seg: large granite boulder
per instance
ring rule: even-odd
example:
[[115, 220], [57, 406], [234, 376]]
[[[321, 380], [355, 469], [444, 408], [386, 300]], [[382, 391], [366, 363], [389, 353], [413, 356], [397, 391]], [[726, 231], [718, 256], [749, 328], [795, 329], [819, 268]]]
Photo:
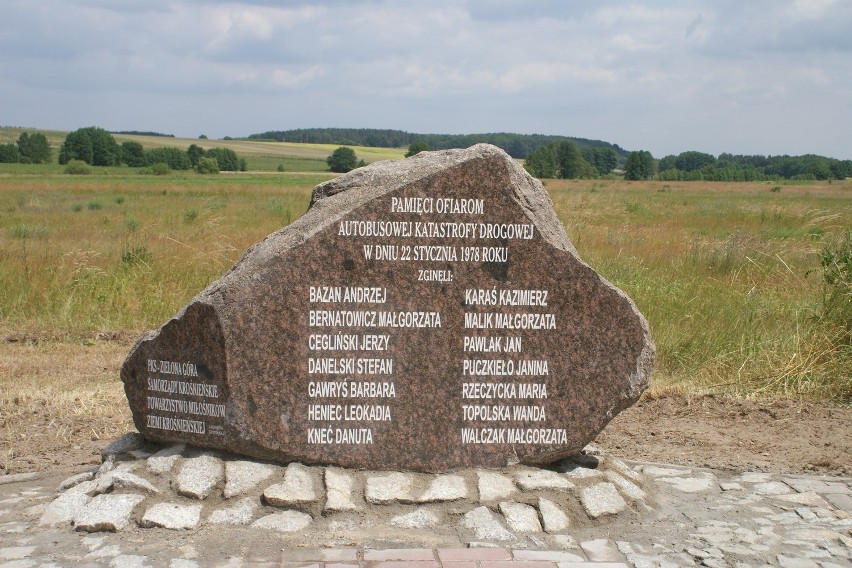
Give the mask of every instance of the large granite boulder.
[[123, 364], [121, 375], [136, 427], [147, 439], [188, 443], [267, 459], [374, 469], [437, 471], [466, 467], [548, 463], [578, 452], [619, 412], [633, 403], [647, 386], [655, 353], [646, 322], [629, 298], [581, 261], [566, 235], [541, 184], [498, 148], [481, 144], [468, 149], [423, 153], [409, 159], [376, 163], [317, 186], [306, 214], [249, 249], [230, 271], [193, 299], [175, 318], [140, 339]]

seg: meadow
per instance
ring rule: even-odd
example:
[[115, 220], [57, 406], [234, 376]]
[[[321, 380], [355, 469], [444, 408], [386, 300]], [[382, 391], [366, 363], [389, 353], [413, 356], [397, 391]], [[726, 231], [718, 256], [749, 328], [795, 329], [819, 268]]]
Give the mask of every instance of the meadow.
[[[852, 221], [852, 182], [793, 184], [732, 184], [689, 182], [627, 182], [619, 180], [546, 180], [556, 212], [584, 260], [631, 296], [649, 320], [659, 353], [653, 388], [736, 393], [740, 395], [799, 396], [843, 403], [852, 401], [852, 363], [847, 330], [839, 318], [826, 317], [819, 251], [837, 244]], [[126, 168], [84, 176], [13, 172], [0, 175], [0, 262], [4, 268], [0, 292], [0, 324], [5, 335], [48, 336], [74, 341], [100, 333], [136, 333], [161, 325], [194, 295], [229, 268], [250, 245], [304, 213], [312, 187], [331, 176], [327, 173], [251, 173], [205, 176], [189, 173], [142, 177]]]
[[[261, 144], [243, 155], [269, 166], [266, 170], [203, 176], [187, 171], [162, 176], [141, 175], [131, 168], [93, 168], [91, 175], [65, 175], [59, 166], [0, 165], [0, 427], [5, 455], [1, 469], [29, 454], [25, 441], [42, 435], [59, 449], [79, 439], [107, 439], [131, 428], [117, 371], [130, 346], [144, 330], [159, 327], [196, 294], [226, 271], [250, 245], [294, 220], [306, 210], [312, 187], [334, 175], [317, 169], [274, 172], [281, 160], [321, 161], [328, 149], [302, 148], [301, 154]], [[847, 246], [852, 219], [852, 181], [791, 183], [640, 182], [607, 179], [544, 181], [559, 218], [584, 261], [632, 297], [649, 322], [658, 352], [650, 396], [716, 394], [753, 399], [797, 399], [842, 406], [852, 405], [852, 350], [849, 281], [826, 285], [820, 254]], [[369, 160], [402, 156], [402, 149], [378, 153]]]
[[845, 265], [845, 280], [827, 286], [820, 255], [827, 251], [850, 251], [849, 229], [852, 225], [852, 181], [805, 184], [689, 182], [553, 181], [546, 183], [557, 213], [583, 259], [632, 297], [649, 322], [659, 354], [651, 391], [686, 393], [714, 393], [753, 398], [802, 398], [848, 405], [852, 402], [852, 309], [851, 266]]

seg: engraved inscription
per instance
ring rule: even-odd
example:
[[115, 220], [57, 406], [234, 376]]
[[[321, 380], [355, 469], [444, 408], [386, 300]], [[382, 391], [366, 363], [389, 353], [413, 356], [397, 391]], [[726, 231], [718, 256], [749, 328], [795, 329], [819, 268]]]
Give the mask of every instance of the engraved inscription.
[[199, 371], [199, 364], [195, 362], [162, 360], [148, 358], [147, 363], [147, 376], [146, 380], [147, 392], [145, 409], [147, 413], [145, 419], [146, 426], [153, 429], [203, 435], [222, 435], [226, 410], [225, 405], [220, 399], [219, 387], [204, 380]]
[[[306, 440], [310, 444], [373, 444], [380, 440], [374, 423], [394, 421], [393, 404], [375, 404], [376, 399], [395, 399], [400, 365], [393, 359], [365, 355], [367, 351], [387, 352], [396, 341], [394, 330], [429, 330], [442, 328], [446, 304], [418, 306], [422, 311], [395, 310], [395, 295], [385, 285], [371, 282], [345, 286], [316, 282], [308, 286], [308, 355], [305, 366], [308, 398]], [[456, 358], [445, 363], [458, 371], [461, 428], [460, 434], [462, 444], [562, 444], [567, 436], [559, 428], [470, 427], [479, 423], [547, 424], [548, 377], [552, 374], [549, 361], [530, 352], [524, 339], [530, 334], [556, 332], [557, 314], [548, 310], [551, 292], [545, 288], [481, 287], [471, 276], [463, 291], [463, 333]], [[436, 197], [390, 197], [383, 218], [366, 220], [347, 219], [337, 222], [337, 237], [355, 240], [365, 263], [422, 263], [442, 266], [416, 270], [416, 281], [425, 285], [455, 282], [458, 278], [453, 264], [508, 264], [513, 240], [531, 240], [537, 235], [533, 223], [488, 223], [489, 200]], [[358, 381], [359, 376], [384, 376], [383, 382]], [[360, 428], [340, 428], [339, 422], [360, 422]], [[472, 382], [506, 377], [517, 382]], [[372, 304], [376, 307], [348, 307], [347, 304]]]

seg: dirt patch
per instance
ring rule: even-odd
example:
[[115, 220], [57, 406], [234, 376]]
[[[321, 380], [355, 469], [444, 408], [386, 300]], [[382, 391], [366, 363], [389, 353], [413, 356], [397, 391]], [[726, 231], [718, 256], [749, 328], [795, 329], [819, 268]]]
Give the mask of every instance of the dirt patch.
[[[724, 470], [845, 475], [852, 473], [852, 409], [828, 407], [809, 403], [782, 401], [764, 403], [703, 396], [694, 398], [676, 397], [644, 400], [616, 417], [594, 443], [608, 454], [633, 460], [705, 467]], [[79, 439], [70, 444], [51, 435], [47, 417], [36, 414], [30, 417], [28, 426], [22, 429], [32, 434], [14, 445], [16, 457], [11, 470], [2, 473], [37, 471], [99, 463], [99, 451], [107, 442], [102, 439]], [[77, 417], [77, 427], [84, 431], [101, 426], [96, 419], [89, 426], [84, 418]], [[129, 413], [118, 418], [119, 429], [130, 428]]]
[[131, 344], [106, 338], [82, 338], [78, 341], [51, 341], [44, 338], [28, 337], [13, 341], [0, 341], [0, 475], [100, 463], [100, 451], [108, 442], [133, 428], [119, 376], [119, 367]]
[[[628, 459], [729, 470], [852, 475], [852, 409], [794, 401], [755, 401], [709, 396], [672, 396], [659, 398], [647, 397], [615, 418], [594, 443], [606, 453]], [[117, 436], [134, 429], [118, 375], [121, 362], [133, 343], [128, 338], [103, 336], [72, 342], [13, 340], [0, 343], [0, 475], [78, 467], [100, 462], [100, 449]]]
[[759, 402], [712, 396], [645, 398], [615, 418], [599, 436], [595, 442], [605, 453], [635, 460], [705, 467], [724, 470], [845, 475], [852, 473], [852, 409], [788, 400]]

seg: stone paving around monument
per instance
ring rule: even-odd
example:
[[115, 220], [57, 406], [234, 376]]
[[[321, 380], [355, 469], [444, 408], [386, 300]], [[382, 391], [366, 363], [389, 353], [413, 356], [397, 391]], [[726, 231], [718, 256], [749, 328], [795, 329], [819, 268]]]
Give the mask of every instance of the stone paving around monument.
[[614, 458], [587, 454], [545, 470], [516, 465], [498, 470], [472, 469], [437, 475], [270, 464], [178, 446], [151, 446], [132, 434], [109, 446], [99, 469], [68, 476], [9, 476], [0, 480], [0, 567], [57, 566], [363, 566], [546, 567], [597, 566], [706, 566], [826, 568], [852, 565], [852, 479], [758, 473], [733, 473], [651, 464], [627, 464]]

